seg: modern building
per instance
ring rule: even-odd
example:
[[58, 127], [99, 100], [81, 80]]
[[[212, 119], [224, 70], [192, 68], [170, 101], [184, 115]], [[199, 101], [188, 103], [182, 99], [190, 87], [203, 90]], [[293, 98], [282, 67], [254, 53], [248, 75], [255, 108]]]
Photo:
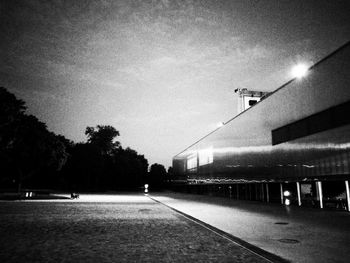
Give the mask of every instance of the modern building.
[[343, 46], [311, 67], [305, 77], [292, 79], [267, 96], [230, 120], [222, 126], [182, 151], [173, 158], [174, 182], [181, 183], [178, 189], [187, 189], [187, 191], [226, 196], [233, 198], [288, 204], [304, 205], [349, 210], [350, 144], [350, 41]]

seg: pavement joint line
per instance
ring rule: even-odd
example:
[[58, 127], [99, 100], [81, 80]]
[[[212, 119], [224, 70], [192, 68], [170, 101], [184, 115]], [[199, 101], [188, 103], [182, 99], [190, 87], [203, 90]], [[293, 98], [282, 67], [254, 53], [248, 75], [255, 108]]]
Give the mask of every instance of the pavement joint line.
[[163, 205], [181, 215], [187, 219], [209, 230], [219, 236], [239, 246], [260, 257], [269, 262], [276, 263], [291, 263], [287, 260], [260, 248], [245, 241], [235, 236], [215, 227], [200, 220], [187, 214], [168, 205], [152, 197], [148, 194], [144, 195], [156, 202]]

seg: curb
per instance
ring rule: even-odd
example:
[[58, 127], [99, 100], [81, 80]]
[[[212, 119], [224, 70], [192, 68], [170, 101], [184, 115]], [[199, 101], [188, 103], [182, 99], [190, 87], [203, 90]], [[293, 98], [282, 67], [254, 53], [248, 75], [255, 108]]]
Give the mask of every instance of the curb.
[[254, 254], [261, 257], [269, 262], [278, 263], [289, 263], [291, 262], [281, 257], [271, 253], [258, 247], [247, 242], [233, 235], [223, 231], [194, 217], [191, 216], [168, 205], [154, 198], [147, 194], [145, 194], [147, 197], [156, 202], [163, 205], [190, 220], [205, 228], [206, 228], [220, 236], [246, 249]]

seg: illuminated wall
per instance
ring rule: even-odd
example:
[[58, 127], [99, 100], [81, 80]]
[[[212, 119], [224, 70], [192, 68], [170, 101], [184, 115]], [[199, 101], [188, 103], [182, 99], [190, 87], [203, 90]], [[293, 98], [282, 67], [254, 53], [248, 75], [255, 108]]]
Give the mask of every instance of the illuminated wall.
[[[349, 113], [350, 97], [350, 77], [348, 71], [350, 67], [350, 46], [348, 44], [313, 66], [306, 77], [288, 82], [268, 97], [232, 119], [215, 132], [201, 140], [190, 148], [174, 157], [174, 166], [181, 166], [181, 169], [176, 169], [178, 175], [185, 175], [190, 179], [207, 181], [216, 180], [226, 181], [243, 180], [274, 180], [315, 179], [322, 176], [343, 177], [349, 176], [350, 136]], [[197, 160], [197, 167], [188, 168], [182, 163], [190, 161], [194, 166], [193, 155]], [[283, 138], [277, 143], [272, 139]], [[290, 133], [284, 137], [283, 132]]]

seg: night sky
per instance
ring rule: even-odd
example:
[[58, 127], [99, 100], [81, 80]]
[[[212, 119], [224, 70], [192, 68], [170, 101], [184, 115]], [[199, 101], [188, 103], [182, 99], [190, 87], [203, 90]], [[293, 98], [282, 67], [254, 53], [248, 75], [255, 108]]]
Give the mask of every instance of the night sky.
[[233, 89], [242, 88], [264, 91], [273, 91], [289, 79], [291, 66], [299, 62], [313, 64], [349, 40], [350, 32], [350, 1], [310, 1], [306, 0], [294, 1], [269, 0], [263, 1], [169, 1], [116, 1], [112, 0], [88, 1], [0, 0], [0, 85], [6, 88], [27, 103], [29, 113], [33, 114], [48, 125], [48, 129], [77, 142], [86, 140], [84, 133], [86, 126], [113, 125], [121, 133], [120, 140], [123, 147], [129, 146], [145, 156], [152, 163], [157, 162], [169, 167], [173, 156], [215, 128], [219, 122], [226, 121], [237, 114], [237, 98]]

